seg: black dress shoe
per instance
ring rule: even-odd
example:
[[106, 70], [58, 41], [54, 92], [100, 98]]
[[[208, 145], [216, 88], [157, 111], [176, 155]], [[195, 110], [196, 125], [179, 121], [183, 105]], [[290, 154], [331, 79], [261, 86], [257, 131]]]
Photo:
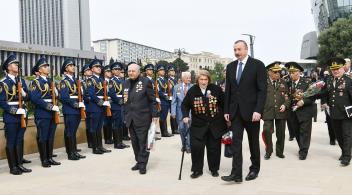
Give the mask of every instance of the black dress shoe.
[[211, 175], [214, 177], [218, 177], [219, 175], [218, 171], [211, 171]]
[[266, 153], [264, 156], [265, 161], [266, 160], [270, 159], [271, 155], [270, 153]]
[[187, 154], [191, 153], [191, 149], [186, 149], [186, 153], [189, 153]]
[[241, 183], [243, 181], [242, 177], [236, 177], [236, 176], [232, 174], [228, 176], [223, 176], [220, 178], [224, 181], [231, 182], [233, 181], [237, 183]]
[[140, 169], [139, 168], [138, 164], [135, 164], [131, 169], [132, 171], [136, 171]]
[[306, 160], [306, 155], [299, 155], [299, 160]]
[[143, 175], [144, 174], [146, 174], [147, 170], [146, 172], [146, 168], [140, 168], [139, 171], [139, 173]]
[[343, 160], [345, 159], [341, 160], [341, 166], [343, 166], [344, 167], [349, 165], [350, 163], [350, 161], [348, 160]]
[[51, 165], [58, 166], [56, 165], [61, 165], [61, 163], [56, 161], [53, 159], [48, 159], [49, 164]]
[[277, 154], [275, 155], [279, 158], [284, 158], [286, 157], [282, 154]]
[[295, 138], [291, 137], [290, 136], [289, 141], [293, 141], [294, 139]]
[[155, 140], [161, 140], [161, 138], [160, 137], [156, 137]]
[[253, 171], [252, 171], [250, 172], [249, 173], [246, 177], [245, 180], [248, 181], [256, 179], [258, 175], [259, 174]]
[[127, 141], [131, 140], [129, 136], [127, 136], [123, 137], [124, 142], [125, 141]]
[[116, 145], [113, 147], [117, 149], [123, 149], [131, 147], [130, 146], [123, 143], [120, 143]]
[[33, 171], [32, 170], [27, 168], [23, 167], [23, 165], [18, 165], [17, 167], [19, 168], [21, 172], [25, 173], [29, 173]]
[[113, 144], [113, 140], [105, 140], [105, 144]]
[[201, 171], [195, 171], [189, 176], [193, 179], [200, 177], [203, 173], [202, 171]]

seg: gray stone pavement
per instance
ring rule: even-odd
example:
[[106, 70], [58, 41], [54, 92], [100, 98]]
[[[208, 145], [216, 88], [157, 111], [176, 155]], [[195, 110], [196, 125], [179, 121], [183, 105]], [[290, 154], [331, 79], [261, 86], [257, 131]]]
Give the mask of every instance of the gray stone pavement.
[[[79, 194], [154, 194], [207, 194], [290, 195], [315, 195], [319, 194], [326, 195], [345, 195], [352, 194], [352, 164], [348, 167], [340, 167], [338, 159], [341, 151], [338, 146], [330, 146], [326, 124], [324, 122], [325, 115], [319, 113], [318, 122], [313, 123], [312, 141], [307, 160], [299, 161], [297, 153], [298, 149], [296, 141], [288, 142], [288, 132], [286, 132], [285, 159], [280, 159], [273, 155], [271, 159], [267, 161], [263, 159], [264, 151], [264, 145], [261, 139], [261, 149], [262, 163], [260, 175], [256, 180], [239, 184], [223, 182], [220, 177], [214, 178], [210, 174], [206, 163], [203, 176], [197, 179], [189, 178], [191, 164], [190, 155], [185, 156], [183, 175], [182, 180], [178, 181], [178, 175], [181, 157], [180, 146], [180, 139], [178, 135], [171, 138], [164, 138], [156, 143], [155, 149], [151, 153], [147, 175], [141, 175], [137, 172], [133, 172], [129, 169], [135, 164], [132, 149], [114, 150], [110, 153], [102, 155], [93, 155], [84, 143], [78, 146], [88, 158], [77, 161], [68, 161], [63, 148], [55, 150], [62, 165], [50, 168], [41, 168], [38, 154], [27, 155], [33, 162], [26, 166], [32, 169], [33, 173], [14, 176], [9, 174], [6, 160], [0, 160], [0, 195], [21, 194], [29, 195], [54, 194], [62, 195]], [[244, 158], [244, 177], [248, 172], [248, 168], [250, 164], [248, 142], [244, 134], [243, 150]], [[220, 170], [220, 175], [226, 175], [230, 173], [231, 167], [231, 159], [222, 158]], [[112, 149], [111, 144], [107, 147]]]

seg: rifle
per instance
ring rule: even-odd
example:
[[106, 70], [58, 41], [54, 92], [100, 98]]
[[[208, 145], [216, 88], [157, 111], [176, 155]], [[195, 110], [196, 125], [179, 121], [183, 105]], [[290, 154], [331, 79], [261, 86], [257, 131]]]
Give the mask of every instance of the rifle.
[[[53, 71], [53, 66], [54, 65], [50, 64], [51, 68], [50, 66], [51, 76], [51, 86], [52, 100], [52, 104], [57, 106], [57, 98], [55, 92], [55, 83]], [[60, 114], [59, 112], [55, 112], [54, 115], [55, 123], [58, 124], [60, 123]]]
[[172, 95], [172, 90], [171, 92], [172, 87], [171, 80], [169, 76], [168, 81], [168, 87], [167, 85], [168, 89], [168, 95], [169, 101], [171, 99]]
[[[104, 101], [108, 101], [107, 86], [107, 82], [104, 77], [103, 87], [104, 91]], [[107, 106], [106, 109], [106, 116], [110, 117], [111, 116], [112, 116], [111, 110], [109, 106]]]
[[[158, 90], [158, 85], [157, 80], [156, 71], [154, 71], [154, 89], [155, 97], [159, 99], [160, 101], [160, 98]], [[156, 102], [156, 108], [159, 113], [161, 109], [160, 103], [158, 102]]]
[[[78, 77], [77, 81], [78, 95], [78, 100], [79, 104], [81, 102], [83, 102], [82, 93], [82, 87], [80, 78], [79, 74], [80, 76], [80, 68], [77, 62], [78, 70]], [[85, 108], [80, 108], [80, 113], [81, 119], [85, 119], [86, 117]]]
[[[23, 99], [22, 96], [22, 92], [23, 88], [22, 87], [21, 70], [21, 66], [19, 63], [18, 67], [19, 71], [18, 69], [18, 76], [17, 80], [18, 79], [17, 83], [18, 95], [18, 101], [19, 105], [18, 108], [23, 108], [23, 104], [22, 103]], [[21, 127], [22, 128], [26, 128], [26, 126], [25, 115], [23, 114], [22, 113], [20, 121]]]

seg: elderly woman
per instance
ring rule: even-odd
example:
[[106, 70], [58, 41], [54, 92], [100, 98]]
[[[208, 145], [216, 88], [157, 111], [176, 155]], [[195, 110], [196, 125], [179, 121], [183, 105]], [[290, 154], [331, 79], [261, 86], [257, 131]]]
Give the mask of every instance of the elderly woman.
[[211, 83], [211, 78], [209, 72], [202, 69], [196, 79], [196, 85], [190, 88], [183, 101], [182, 106], [183, 121], [188, 124], [189, 120], [189, 112], [191, 109], [192, 121], [190, 129], [191, 145], [192, 171], [191, 178], [197, 178], [203, 174], [204, 152], [205, 146], [207, 149], [208, 166], [212, 176], [217, 178], [220, 163], [221, 151], [221, 137], [225, 132], [226, 128], [226, 124], [224, 120], [223, 113], [224, 94], [221, 88]]

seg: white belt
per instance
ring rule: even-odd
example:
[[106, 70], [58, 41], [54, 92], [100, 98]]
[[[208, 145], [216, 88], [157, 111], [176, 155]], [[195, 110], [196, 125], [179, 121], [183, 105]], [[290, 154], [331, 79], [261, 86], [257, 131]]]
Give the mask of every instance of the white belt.
[[51, 103], [52, 101], [52, 99], [42, 99], [46, 102]]
[[168, 93], [164, 93], [165, 96], [168, 96]]
[[[98, 98], [103, 99], [104, 99], [104, 96], [97, 96]], [[108, 99], [111, 99], [109, 96]]]
[[122, 95], [117, 95], [117, 97], [122, 97]]
[[[17, 102], [8, 102], [8, 105], [19, 105], [19, 104], [18, 100]], [[24, 104], [24, 102], [21, 103]]]
[[70, 99], [78, 99], [78, 96], [70, 96]]

